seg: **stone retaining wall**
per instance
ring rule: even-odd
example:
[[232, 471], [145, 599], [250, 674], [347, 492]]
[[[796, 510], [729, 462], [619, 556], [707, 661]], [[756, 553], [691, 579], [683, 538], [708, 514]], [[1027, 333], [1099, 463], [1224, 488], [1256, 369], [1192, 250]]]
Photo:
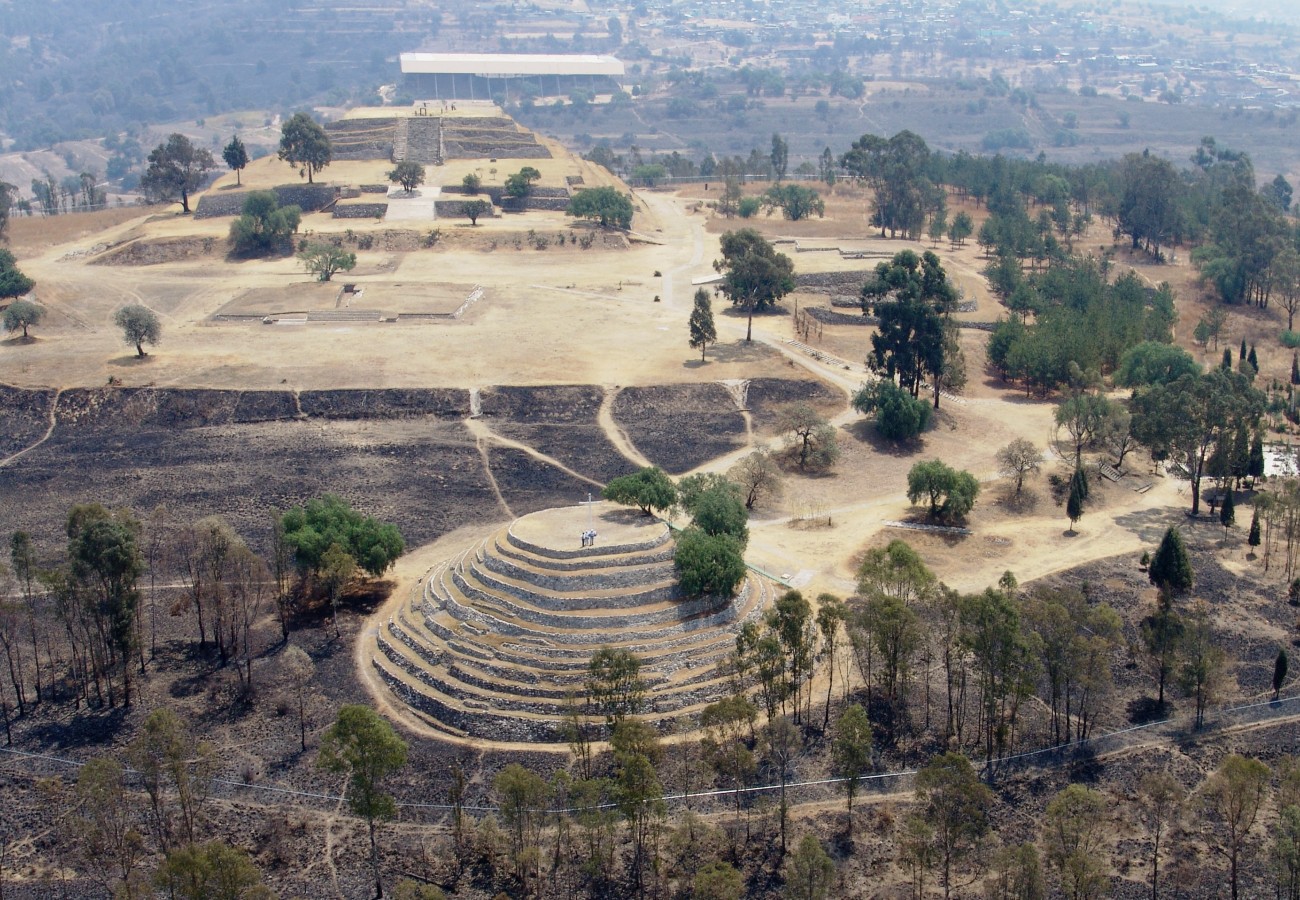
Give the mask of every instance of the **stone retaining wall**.
[[[469, 218], [466, 208], [469, 203], [474, 202], [472, 198], [461, 200], [435, 200], [434, 205], [434, 213], [437, 218]], [[497, 218], [498, 214], [494, 206], [489, 203], [487, 208], [479, 214], [478, 218]]]
[[[493, 554], [487, 554], [477, 564], [499, 575], [528, 582], [549, 590], [568, 592], [630, 587], [647, 582], [672, 580], [675, 576], [671, 559], [664, 561], [633, 559], [627, 562], [620, 561], [616, 568], [597, 574], [568, 575], [556, 573], [540, 572]], [[515, 558], [519, 563], [528, 561]]]
[[570, 200], [566, 198], [553, 198], [537, 197], [515, 198], [506, 197], [502, 200], [500, 205], [503, 212], [518, 213], [528, 211], [541, 211], [564, 212], [568, 210]]
[[333, 217], [343, 219], [382, 218], [387, 215], [388, 203], [356, 203], [354, 204], [339, 204], [334, 207]]
[[[496, 541], [493, 547], [494, 555], [526, 563], [537, 568], [542, 568], [559, 572], [584, 570], [590, 566], [590, 562], [582, 561], [568, 562], [547, 557], [541, 558], [524, 553], [509, 544]], [[669, 561], [674, 557], [674, 545], [664, 544], [661, 550], [653, 554], [639, 554], [635, 556], [624, 556], [611, 559], [601, 559], [600, 564], [605, 567], [622, 566], [631, 566]]]
[[564, 550], [536, 545], [516, 535], [512, 524], [506, 531], [507, 541], [515, 547], [537, 556], [563, 560], [599, 557], [650, 550], [663, 545], [669, 541], [670, 534], [667, 525], [663, 525], [663, 530], [657, 537], [643, 542], [627, 544], [616, 544], [569, 550]]
[[[336, 188], [328, 183], [307, 185], [284, 185], [271, 188], [281, 206], [298, 205], [303, 212], [314, 212], [322, 209], [337, 199]], [[194, 213], [195, 219], [241, 215], [244, 203], [251, 191], [205, 193], [199, 200]]]

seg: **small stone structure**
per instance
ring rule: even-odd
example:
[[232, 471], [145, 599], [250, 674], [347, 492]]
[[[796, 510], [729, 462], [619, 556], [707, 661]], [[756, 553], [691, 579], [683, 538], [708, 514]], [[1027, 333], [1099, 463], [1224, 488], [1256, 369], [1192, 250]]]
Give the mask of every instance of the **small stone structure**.
[[[523, 517], [430, 571], [417, 591], [396, 613], [378, 623], [369, 661], [388, 690], [435, 729], [453, 735], [501, 741], [560, 742], [570, 696], [582, 706], [589, 662], [597, 649], [606, 646], [630, 650], [642, 661], [641, 678], [648, 684], [645, 715], [662, 728], [731, 692], [731, 686], [717, 668], [734, 648], [734, 634], [742, 622], [758, 617], [773, 596], [770, 582], [750, 574], [735, 597], [682, 597], [672, 564], [674, 542], [666, 523], [632, 510], [600, 503], [543, 511]], [[589, 529], [597, 532], [593, 546], [585, 546], [581, 537]]]

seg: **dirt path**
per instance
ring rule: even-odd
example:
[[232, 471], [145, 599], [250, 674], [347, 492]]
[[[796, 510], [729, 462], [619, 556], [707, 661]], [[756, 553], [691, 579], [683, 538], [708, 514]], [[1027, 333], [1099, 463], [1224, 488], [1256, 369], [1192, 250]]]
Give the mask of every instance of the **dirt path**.
[[597, 422], [613, 446], [628, 460], [639, 467], [653, 466], [652, 462], [639, 451], [613, 416], [613, 405], [621, 389], [616, 386], [606, 385], [604, 398], [598, 413]]
[[578, 480], [583, 481], [597, 488], [603, 488], [604, 484], [572, 469], [560, 461], [527, 444], [504, 436], [494, 431], [480, 419], [466, 419], [463, 423], [480, 444], [480, 452], [482, 443], [493, 443], [503, 447], [518, 450], [537, 460], [555, 468]]
[[480, 435], [476, 435], [475, 442], [476, 449], [481, 457], [484, 473], [501, 509], [508, 518], [515, 518], [514, 514], [499, 487], [491, 468], [490, 455], [487, 445], [487, 439]]
[[59, 401], [63, 388], [59, 387], [51, 401], [48, 416], [48, 427], [39, 439], [27, 447], [0, 460], [0, 468], [6, 467], [43, 444], [50, 438], [57, 425], [57, 410]]

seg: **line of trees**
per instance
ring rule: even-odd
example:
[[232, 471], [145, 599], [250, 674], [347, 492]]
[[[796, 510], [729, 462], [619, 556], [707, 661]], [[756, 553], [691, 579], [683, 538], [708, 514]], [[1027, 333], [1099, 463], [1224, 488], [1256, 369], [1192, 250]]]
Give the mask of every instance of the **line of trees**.
[[0, 566], [0, 648], [4, 663], [0, 707], [8, 738], [14, 714], [26, 716], [36, 704], [68, 702], [75, 707], [110, 708], [132, 704], [136, 679], [146, 677], [157, 650], [162, 615], [190, 616], [197, 652], [234, 671], [239, 699], [250, 699], [255, 689], [255, 661], [267, 650], [258, 627], [268, 613], [274, 615], [280, 645], [287, 643], [295, 613], [323, 595], [330, 602], [338, 635], [341, 599], [352, 581], [363, 573], [378, 579], [405, 549], [397, 529], [360, 515], [339, 498], [328, 495], [273, 519], [269, 557], [257, 553], [223, 518], [211, 516], [185, 522], [160, 507], [142, 520], [129, 510], [88, 504], [72, 507], [65, 522], [66, 548], [57, 562], [41, 558], [32, 534], [14, 531], [9, 540], [8, 565]]

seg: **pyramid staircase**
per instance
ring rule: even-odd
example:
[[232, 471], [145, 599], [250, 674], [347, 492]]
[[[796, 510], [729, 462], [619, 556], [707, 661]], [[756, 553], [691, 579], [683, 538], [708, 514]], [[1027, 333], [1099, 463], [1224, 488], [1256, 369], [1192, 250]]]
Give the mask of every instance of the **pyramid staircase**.
[[[758, 617], [772, 599], [771, 583], [751, 574], [734, 597], [684, 598], [677, 584], [672, 559], [674, 544], [666, 524], [649, 520], [628, 540], [603, 546], [559, 549], [531, 541], [535, 529], [522, 528], [520, 519], [430, 571], [419, 592], [376, 630], [372, 666], [393, 694], [436, 729], [452, 735], [502, 741], [563, 742], [562, 726], [572, 698], [582, 704], [589, 661], [600, 646], [627, 649], [641, 659], [641, 677], [647, 685], [645, 716], [664, 729], [731, 691], [719, 667], [734, 647], [735, 634], [743, 622]], [[556, 513], [546, 510], [524, 519]]]

